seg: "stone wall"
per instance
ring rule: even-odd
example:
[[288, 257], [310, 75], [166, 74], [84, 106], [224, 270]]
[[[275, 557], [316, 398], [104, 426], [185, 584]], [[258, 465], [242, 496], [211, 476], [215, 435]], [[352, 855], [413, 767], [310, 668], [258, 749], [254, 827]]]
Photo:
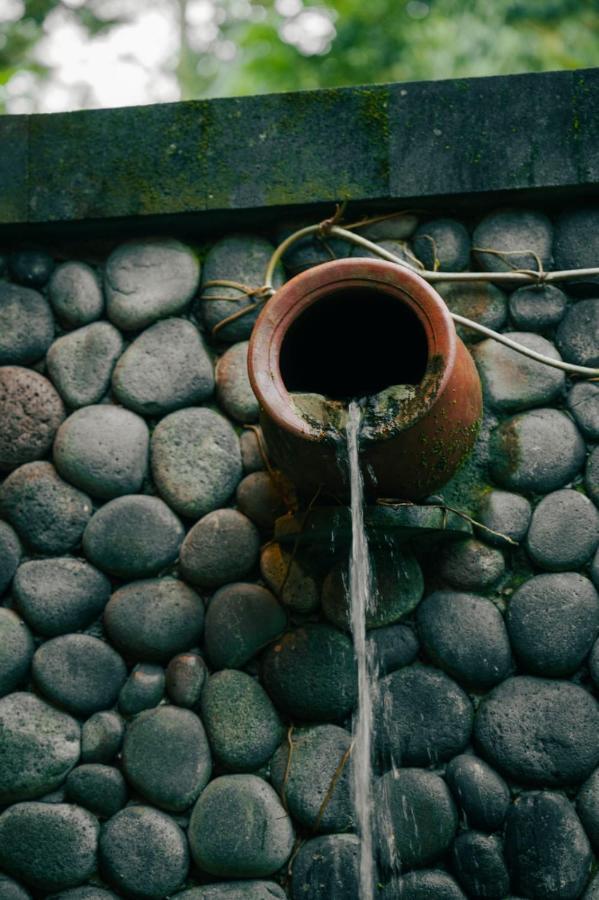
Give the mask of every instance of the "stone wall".
[[[291, 551], [272, 539], [275, 520], [286, 512], [288, 497], [266, 468], [256, 429], [258, 409], [246, 376], [246, 353], [256, 311], [220, 325], [250, 301], [231, 288], [202, 288], [205, 282], [222, 277], [260, 286], [272, 247], [293, 225], [283, 221], [266, 233], [229, 234], [200, 248], [164, 236], [132, 240], [83, 256], [66, 245], [47, 250], [16, 246], [4, 257], [0, 297], [0, 800], [0, 898], [123, 896], [205, 898], [356, 898], [357, 854], [350, 794], [351, 716], [357, 694], [352, 645], [346, 629], [342, 551]], [[599, 598], [599, 384], [573, 379], [466, 331], [462, 332], [481, 372], [486, 415], [474, 456], [442, 493], [443, 501], [475, 518], [474, 534], [460, 542], [373, 553], [380, 592], [369, 637], [379, 659], [381, 693], [375, 709], [376, 808], [388, 803], [388, 820], [379, 825], [380, 898], [596, 898], [599, 882], [592, 882], [599, 845]], [[410, 260], [441, 270], [574, 267], [599, 263], [599, 210], [495, 212], [460, 221], [405, 214], [365, 228], [363, 233]], [[487, 283], [438, 285], [450, 309], [517, 337], [535, 350], [582, 365], [599, 365], [599, 302], [594, 282], [506, 289]], [[309, 240], [288, 253], [278, 280], [331, 257], [359, 254], [341, 241]]]

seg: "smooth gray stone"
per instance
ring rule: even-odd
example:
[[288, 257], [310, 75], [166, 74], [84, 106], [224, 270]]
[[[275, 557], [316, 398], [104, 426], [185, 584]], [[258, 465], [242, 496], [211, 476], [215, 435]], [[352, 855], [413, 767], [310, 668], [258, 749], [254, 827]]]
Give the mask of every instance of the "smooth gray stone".
[[124, 331], [135, 331], [146, 327], [157, 320], [181, 313], [189, 303], [194, 295], [199, 281], [200, 265], [192, 250], [175, 239], [148, 237], [120, 245], [111, 254], [106, 263], [104, 281], [108, 319]]
[[81, 736], [81, 762], [86, 764], [90, 763], [108, 764], [112, 763], [120, 749], [124, 734], [124, 723], [120, 715], [114, 710], [95, 713], [82, 725]]
[[599, 384], [589, 381], [579, 381], [574, 384], [568, 394], [567, 399], [568, 408], [581, 432], [589, 439], [595, 441], [599, 441]]
[[322, 580], [322, 573], [314, 563], [310, 553], [300, 546], [294, 554], [290, 549], [275, 541], [269, 541], [263, 546], [260, 556], [260, 571], [262, 578], [284, 606], [300, 613], [312, 612], [318, 608], [321, 600]]
[[418, 224], [418, 218], [414, 213], [407, 211], [402, 211], [398, 213], [385, 216], [378, 221], [369, 222], [355, 229], [356, 232], [369, 240], [376, 241], [384, 239], [394, 239], [398, 240], [403, 239], [410, 238], [414, 232]]
[[582, 785], [576, 799], [576, 810], [594, 850], [596, 854], [599, 849], [599, 769], [596, 769]]
[[287, 896], [281, 887], [274, 882], [251, 880], [225, 882], [195, 887], [190, 888], [173, 896], [180, 900], [284, 900]]
[[22, 547], [17, 535], [11, 526], [7, 522], [0, 521], [0, 596], [2, 595], [11, 582], [19, 564], [22, 554]]
[[5, 875], [0, 873], [0, 900], [31, 900], [31, 896], [26, 889], [11, 878]]
[[542, 331], [553, 327], [559, 324], [567, 308], [568, 298], [565, 293], [556, 286], [551, 284], [543, 284], [541, 285], [528, 285], [518, 289], [511, 294], [509, 302], [510, 316], [515, 326], [519, 329], [534, 331]]
[[[489, 544], [503, 548], [511, 545], [500, 535], [504, 535], [519, 543], [526, 534], [530, 521], [532, 511], [530, 502], [523, 496], [505, 491], [493, 490], [485, 494], [480, 503], [476, 516], [485, 529], [478, 529], [479, 537]], [[498, 533], [493, 534], [487, 529]]]
[[22, 880], [31, 887], [46, 891], [54, 891], [78, 885], [86, 881], [96, 869], [99, 826], [96, 818], [92, 814], [78, 806], [64, 803], [23, 802], [10, 807], [0, 817], [0, 863], [9, 873]]
[[229, 348], [220, 358], [216, 366], [216, 395], [219, 403], [227, 415], [243, 424], [257, 422], [259, 414], [259, 405], [250, 383], [247, 364], [249, 342], [245, 341], [236, 344]]
[[101, 400], [108, 390], [112, 371], [123, 349], [123, 341], [119, 332], [107, 322], [97, 322], [81, 328], [55, 340], [48, 350], [46, 361], [50, 377], [66, 405], [73, 409], [96, 403]]
[[202, 635], [204, 626], [204, 605], [198, 594], [180, 580], [169, 578], [142, 580], [123, 586], [114, 593], [106, 607], [104, 615], [104, 624], [110, 641], [129, 658], [155, 662], [167, 662], [174, 656], [197, 645]]
[[546, 495], [536, 507], [533, 513], [527, 537], [526, 545], [529, 555], [539, 567], [553, 571], [577, 570], [586, 563], [593, 554], [599, 544], [599, 512], [593, 503], [583, 494], [576, 490], [564, 489]]
[[153, 477], [159, 492], [175, 511], [189, 518], [196, 519], [226, 503], [234, 492], [242, 473], [239, 440], [230, 422], [218, 413], [204, 408], [190, 408], [172, 413], [161, 420], [152, 434], [151, 451]]
[[113, 392], [120, 403], [142, 415], [151, 416], [160, 416], [186, 406], [196, 405], [207, 399], [213, 393], [215, 381], [212, 362], [201, 335], [192, 323], [184, 319], [172, 318], [155, 324], [143, 332], [128, 348], [117, 363], [112, 379]]
[[582, 896], [583, 900], [599, 900], [599, 875], [595, 875], [589, 883], [586, 890]]
[[[555, 228], [554, 253], [555, 259], [555, 269], [562, 270], [589, 268], [595, 267], [599, 248], [598, 230], [599, 210], [596, 206], [583, 206], [561, 213], [557, 218]], [[578, 277], [574, 282], [569, 282], [570, 285], [582, 283], [595, 286], [598, 282], [597, 276]]]
[[94, 885], [88, 885], [63, 891], [58, 894], [54, 894], [47, 900], [112, 900], [113, 897], [118, 900], [118, 896], [112, 892], [103, 888], [98, 887]]
[[100, 871], [107, 882], [121, 894], [158, 900], [175, 892], [185, 882], [189, 867], [189, 854], [184, 833], [170, 816], [151, 807], [134, 805], [121, 810], [105, 824], [100, 835], [99, 848]]
[[493, 900], [504, 900], [510, 887], [510, 878], [504, 857], [502, 840], [500, 836], [486, 834], [469, 829], [459, 834], [454, 842], [452, 850], [453, 868], [462, 887], [472, 897], [489, 898]]
[[56, 467], [63, 478], [95, 497], [102, 499], [112, 499], [119, 496], [138, 492], [147, 473], [148, 465], [149, 431], [144, 420], [129, 410], [107, 404], [86, 407], [71, 414], [59, 428], [54, 445], [54, 459]]
[[505, 563], [502, 552], [494, 547], [490, 547], [478, 540], [471, 538], [466, 540], [452, 542], [446, 545], [441, 552], [439, 570], [442, 578], [454, 587], [469, 591], [483, 590], [488, 589], [497, 583], [505, 573]]
[[28, 675], [35, 648], [33, 638], [27, 626], [15, 612], [0, 606], [0, 697], [11, 693], [23, 682]]
[[[472, 239], [474, 258], [484, 271], [507, 272], [517, 269], [526, 269], [539, 271], [539, 261], [544, 271], [552, 269], [552, 253], [553, 227], [548, 217], [543, 212], [520, 209], [502, 209], [487, 214], [475, 228]], [[490, 253], [486, 250], [500, 251], [504, 256]]]
[[51, 447], [55, 434], [65, 415], [64, 406], [60, 397], [48, 379], [34, 371], [17, 366], [0, 367], [0, 419], [2, 426], [0, 433], [0, 471], [9, 471], [23, 464], [44, 456]]
[[426, 269], [437, 271], [463, 271], [469, 267], [471, 242], [469, 233], [463, 224], [457, 220], [444, 218], [430, 220], [418, 226], [411, 242], [413, 248], [416, 255], [422, 262]]
[[175, 705], [186, 708], [194, 708], [198, 703], [204, 686], [208, 676], [207, 666], [202, 658], [194, 652], [186, 652], [173, 657], [167, 666], [165, 681], [166, 690], [170, 700]]
[[206, 614], [205, 631], [205, 644], [208, 657], [215, 669], [238, 668], [243, 666], [268, 644], [279, 637], [287, 626], [287, 614], [270, 591], [258, 584], [237, 582], [220, 588], [212, 597]]
[[[133, 495], [118, 498], [107, 503], [97, 511], [90, 521], [83, 536], [83, 549], [88, 559], [100, 569], [110, 574], [126, 578], [142, 578], [156, 574], [175, 562], [185, 533], [181, 522], [163, 501], [156, 497]], [[122, 542], [122, 535], [127, 535], [127, 542]]]
[[336, 834], [311, 838], [302, 844], [293, 863], [291, 888], [293, 900], [305, 900], [305, 898], [330, 898], [330, 900], [355, 900], [359, 895], [359, 875], [360, 843], [358, 837], [352, 834]]
[[127, 802], [128, 796], [127, 786], [120, 770], [112, 766], [97, 764], [86, 764], [78, 766], [69, 773], [66, 780], [65, 787], [67, 800], [85, 808], [101, 819], [109, 818], [123, 808]]
[[[393, 255], [408, 267], [416, 271], [421, 271], [424, 267], [422, 263], [408, 243], [404, 240], [392, 239], [383, 239], [376, 242], [377, 246]], [[358, 258], [365, 258], [378, 260], [382, 259], [376, 251], [365, 248], [354, 246], [350, 256]]]
[[125, 663], [116, 651], [105, 642], [86, 634], [67, 634], [52, 639], [42, 644], [35, 653], [32, 664], [33, 679], [39, 690], [53, 703], [82, 719], [94, 713], [113, 706], [127, 675]]
[[190, 529], [181, 547], [179, 565], [182, 577], [192, 584], [202, 587], [218, 587], [228, 583], [239, 581], [248, 575], [256, 565], [260, 548], [260, 535], [254, 524], [238, 510], [226, 508], [212, 511], [202, 518]]
[[76, 327], [86, 325], [100, 318], [104, 307], [104, 300], [100, 280], [93, 268], [84, 262], [74, 261], [67, 261], [56, 267], [49, 281], [48, 290], [49, 299], [55, 314], [59, 320], [72, 327]]
[[39, 634], [49, 637], [85, 629], [101, 614], [110, 596], [111, 588], [110, 581], [101, 572], [82, 560], [66, 557], [60, 558], [26, 561], [18, 568], [13, 585], [13, 597], [20, 612], [32, 629]]
[[335, 725], [322, 725], [314, 727], [294, 730], [290, 738], [291, 746], [285, 740], [274, 755], [271, 764], [271, 781], [295, 821], [313, 833], [345, 832], [352, 830], [355, 822], [355, 812], [352, 798], [351, 767], [349, 752], [352, 738], [349, 732]]
[[373, 655], [377, 670], [380, 675], [385, 675], [413, 662], [418, 654], [419, 648], [418, 638], [413, 630], [402, 623], [380, 628], [372, 629], [367, 636], [367, 643]]
[[490, 832], [497, 831], [502, 827], [510, 802], [510, 791], [505, 781], [489, 766], [482, 760], [473, 755], [462, 754], [453, 758], [446, 767], [445, 778], [457, 804], [461, 809], [468, 827]]
[[[312, 234], [296, 240], [283, 255], [284, 270], [291, 276], [320, 264], [331, 261], [332, 258], [346, 258], [353, 255], [356, 247], [346, 240], [329, 236], [324, 239], [317, 234]], [[381, 238], [401, 239], [413, 232], [416, 220], [412, 218], [408, 228], [405, 223], [395, 220], [394, 225], [387, 225], [386, 229], [382, 228], [383, 223], [372, 223], [361, 229], [359, 233], [371, 240], [375, 241]], [[313, 224], [313, 220], [304, 219], [300, 220], [286, 221], [278, 223], [275, 229], [275, 244], [279, 244], [289, 236], [302, 228]]]
[[595, 447], [588, 456], [585, 472], [585, 487], [589, 495], [596, 507], [599, 507], [599, 447]]
[[[565, 374], [560, 370], [532, 359], [489, 338], [476, 345], [473, 354], [481, 380], [485, 399], [493, 408], [503, 412], [514, 412], [550, 404], [564, 393], [565, 383]], [[537, 334], [515, 331], [507, 331], [505, 336], [529, 349], [555, 360], [562, 359], [552, 343]]]
[[260, 451], [260, 446], [256, 432], [252, 429], [247, 429], [239, 436], [242, 464], [244, 473], [247, 474], [265, 469], [265, 463], [261, 452]]
[[14, 527], [22, 539], [37, 552], [47, 554], [62, 554], [75, 548], [79, 543], [92, 514], [92, 505], [88, 496], [61, 479], [52, 464], [45, 462], [31, 462], [19, 467], [8, 476], [0, 488], [0, 512]]
[[266, 531], [273, 531], [276, 519], [287, 513], [287, 507], [280, 489], [267, 471], [255, 471], [242, 478], [237, 487], [236, 500], [239, 509], [260, 528]]
[[581, 783], [599, 763], [599, 707], [593, 696], [578, 686], [566, 681], [556, 681], [526, 676], [508, 678], [483, 699], [477, 710], [474, 729], [475, 748], [495, 767], [519, 783], [542, 786], [563, 786]]
[[189, 825], [188, 835], [192, 856], [200, 869], [213, 875], [225, 877], [265, 877], [277, 871], [287, 862], [293, 848], [294, 834], [292, 823], [271, 786], [256, 775], [239, 774], [223, 776], [214, 780], [204, 789], [194, 808]]
[[34, 363], [44, 356], [54, 337], [54, 322], [51, 309], [44, 297], [34, 290], [0, 281], [0, 365], [14, 364], [23, 365]]
[[160, 704], [163, 698], [165, 686], [165, 673], [163, 668], [157, 665], [149, 663], [141, 663], [134, 666], [119, 695], [118, 705], [120, 711], [124, 716], [131, 717], [145, 710], [154, 708]]
[[599, 351], [598, 346], [599, 324], [599, 299], [585, 299], [573, 304], [568, 309], [557, 330], [556, 343], [564, 359], [570, 363], [590, 367], [599, 367]]
[[[435, 289], [441, 296], [446, 303], [450, 311], [493, 330], [501, 330], [507, 319], [508, 307], [507, 298], [504, 292], [495, 285], [482, 281], [464, 283], [454, 282], [439, 282], [435, 284]], [[456, 330], [460, 338], [467, 344], [475, 343], [483, 339], [483, 335], [474, 330], [458, 324]]]
[[209, 780], [212, 769], [212, 759], [204, 727], [196, 714], [191, 711], [171, 706], [162, 706], [157, 709], [146, 711], [137, 716], [127, 727], [122, 754], [124, 773], [130, 785], [149, 803], [167, 811], [182, 812], [193, 804]]
[[43, 249], [35, 247], [24, 247], [11, 253], [9, 260], [9, 268], [12, 278], [20, 284], [36, 287], [43, 286], [48, 280], [54, 268], [54, 261], [51, 255]]
[[425, 869], [410, 872], [394, 881], [381, 892], [381, 900], [467, 900], [466, 896], [452, 877], [446, 871]]

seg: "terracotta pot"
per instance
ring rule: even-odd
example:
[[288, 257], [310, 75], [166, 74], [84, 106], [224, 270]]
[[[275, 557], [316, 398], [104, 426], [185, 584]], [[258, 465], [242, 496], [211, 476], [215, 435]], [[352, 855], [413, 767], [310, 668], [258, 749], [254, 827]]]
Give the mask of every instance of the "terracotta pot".
[[383, 261], [357, 258], [330, 262], [305, 271], [287, 282], [267, 303], [254, 328], [250, 343], [248, 363], [251, 382], [261, 408], [261, 423], [268, 450], [275, 464], [291, 479], [300, 493], [311, 497], [317, 490], [341, 500], [347, 496], [346, 466], [343, 462], [344, 434], [306, 420], [295, 407], [292, 392], [316, 393], [344, 402], [353, 397], [376, 395], [393, 385], [412, 385], [404, 393], [410, 395], [370, 421], [361, 436], [361, 463], [368, 495], [418, 500], [428, 496], [448, 481], [474, 446], [482, 409], [481, 386], [472, 358], [457, 335], [443, 299], [418, 274]]

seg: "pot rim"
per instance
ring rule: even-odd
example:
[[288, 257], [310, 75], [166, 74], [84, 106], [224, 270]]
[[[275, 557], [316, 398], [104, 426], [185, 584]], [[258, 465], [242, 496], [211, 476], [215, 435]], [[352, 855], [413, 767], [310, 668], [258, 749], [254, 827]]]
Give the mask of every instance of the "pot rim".
[[393, 437], [411, 427], [429, 412], [444, 389], [453, 371], [457, 350], [457, 337], [454, 324], [444, 300], [416, 271], [383, 260], [355, 257], [320, 264], [291, 278], [268, 300], [254, 326], [248, 349], [248, 369], [251, 385], [262, 409], [281, 428], [306, 440], [321, 442], [326, 435], [322, 428], [312, 425], [295, 411], [291, 396], [284, 384], [279, 365], [281, 349], [289, 328], [307, 309], [321, 298], [346, 289], [363, 288], [384, 294], [407, 305], [418, 319], [425, 333], [428, 349], [428, 361], [424, 376], [418, 386], [417, 397], [402, 403], [402, 413], [368, 430], [368, 443]]

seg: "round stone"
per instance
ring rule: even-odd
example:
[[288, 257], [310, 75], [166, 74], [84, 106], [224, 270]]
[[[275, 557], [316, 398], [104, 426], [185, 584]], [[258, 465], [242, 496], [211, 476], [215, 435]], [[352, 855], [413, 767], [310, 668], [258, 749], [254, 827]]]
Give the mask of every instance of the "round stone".
[[428, 596], [420, 605], [417, 612], [418, 633], [423, 646], [430, 659], [458, 681], [474, 689], [485, 690], [497, 684], [507, 677], [512, 667], [510, 644], [502, 615], [491, 600], [473, 594], [448, 591], [436, 591]]
[[382, 866], [387, 870], [394, 868], [394, 860], [400, 860], [403, 868], [420, 867], [435, 861], [449, 849], [457, 830], [458, 816], [454, 802], [444, 781], [437, 774], [417, 768], [405, 768], [387, 773], [376, 782], [374, 789], [374, 808], [387, 809], [387, 815], [379, 823], [378, 843]]
[[510, 315], [515, 326], [524, 330], [541, 331], [554, 327], [561, 321], [568, 305], [568, 299], [564, 292], [554, 285], [550, 284], [541, 284], [537, 285], [527, 285], [513, 292], [510, 297], [509, 304]]
[[19, 564], [22, 554], [22, 547], [17, 535], [11, 526], [7, 522], [0, 521], [0, 596], [2, 595], [11, 582]]
[[505, 574], [505, 564], [502, 552], [498, 549], [490, 547], [475, 539], [467, 539], [462, 541], [451, 542], [442, 550], [439, 570], [442, 578], [453, 586], [465, 590], [484, 590], [490, 588]]
[[228, 877], [262, 877], [274, 873], [284, 865], [291, 853], [294, 841], [293, 827], [273, 788], [261, 778], [247, 773], [220, 777], [212, 781], [200, 796], [194, 808], [189, 825], [188, 835], [192, 856], [200, 869], [213, 875]]
[[418, 226], [412, 240], [412, 246], [416, 255], [421, 261], [426, 269], [433, 271], [462, 271], [469, 267], [471, 243], [469, 233], [462, 223], [453, 219], [441, 218], [431, 220]]
[[[391, 555], [387, 549], [371, 552], [374, 603], [365, 611], [366, 629], [390, 625], [405, 617], [416, 608], [422, 597], [424, 589], [424, 583], [422, 571], [415, 557], [408, 550], [396, 551]], [[334, 566], [325, 579], [322, 592], [322, 608], [325, 615], [337, 628], [351, 631], [351, 602], [347, 586], [349, 582], [348, 563], [342, 559]]]
[[[239, 282], [256, 289], [263, 285], [266, 267], [275, 248], [267, 240], [253, 234], [239, 234], [228, 236], [215, 243], [208, 252], [203, 264], [200, 308], [203, 320], [209, 330], [220, 340], [230, 342], [243, 341], [249, 338], [262, 304], [254, 308], [256, 300], [238, 289], [225, 286], [206, 286], [208, 282], [222, 279]], [[279, 262], [274, 273], [273, 284], [276, 289], [284, 282], [283, 268]], [[249, 307], [249, 312], [222, 326], [225, 319]]]
[[126, 667], [121, 657], [105, 642], [85, 634], [70, 634], [57, 637], [42, 644], [33, 656], [32, 673], [36, 686], [49, 700], [82, 719], [100, 710], [110, 708], [115, 704], [121, 687], [126, 678]]
[[201, 714], [212, 750], [218, 762], [227, 770], [241, 772], [249, 772], [257, 770], [269, 760], [283, 738], [284, 730], [278, 714], [260, 683], [244, 672], [233, 670], [223, 670], [210, 677], [202, 693], [201, 702]]
[[492, 433], [490, 445], [490, 468], [492, 476], [500, 486], [517, 492], [532, 493], [547, 493], [562, 487], [570, 481], [582, 467], [585, 457], [585, 445], [575, 425], [567, 415], [555, 409], [542, 409], [518, 414], [500, 424]]
[[470, 896], [476, 897], [501, 899], [507, 896], [510, 886], [510, 878], [504, 857], [502, 841], [499, 836], [485, 834], [475, 831], [465, 831], [458, 835], [453, 845], [453, 868], [461, 885]]
[[153, 805], [169, 811], [182, 812], [193, 804], [209, 780], [212, 768], [211, 754], [202, 722], [192, 711], [171, 706], [164, 706], [141, 713], [128, 725], [123, 746], [123, 765], [126, 778], [136, 792]]
[[534, 791], [521, 794], [513, 804], [507, 815], [505, 837], [505, 852], [514, 888], [524, 896], [558, 900], [562, 898], [576, 898], [580, 896], [589, 876], [593, 857], [589, 843], [581, 824], [571, 804], [563, 794], [549, 791]]
[[31, 900], [31, 896], [26, 889], [11, 878], [3, 874], [0, 874], [0, 900]]
[[227, 502], [233, 493], [241, 476], [241, 461], [238, 438], [231, 424], [220, 414], [204, 408], [190, 408], [172, 413], [160, 421], [153, 433], [151, 447], [153, 476], [159, 492], [176, 512], [193, 519], [197, 519]]
[[262, 529], [270, 532], [274, 527], [275, 521], [287, 512], [287, 507], [280, 488], [268, 472], [264, 471], [256, 471], [245, 476], [239, 483], [236, 494], [236, 500], [240, 510]]
[[589, 455], [586, 466], [585, 473], [585, 487], [596, 507], [599, 507], [599, 447], [595, 447]]
[[[180, 521], [163, 501], [158, 498], [142, 495], [120, 497], [107, 503], [95, 513], [85, 531], [83, 538], [83, 549], [89, 560], [100, 569], [116, 576], [127, 578], [142, 578], [156, 574], [175, 562], [185, 533]], [[127, 541], [122, 540], [122, 535], [127, 535]]]
[[285, 549], [278, 542], [269, 542], [263, 547], [260, 557], [260, 569], [262, 577], [268, 586], [276, 595], [284, 606], [301, 613], [314, 611], [320, 604], [321, 590], [321, 579], [307, 554], [299, 547], [295, 552]]
[[46, 462], [32, 462], [19, 467], [8, 476], [0, 488], [0, 513], [12, 524], [23, 540], [39, 553], [58, 554], [68, 552], [78, 545], [92, 514], [92, 505], [88, 496], [61, 479], [52, 465]]
[[599, 588], [599, 548], [591, 563], [589, 574], [595, 586], [595, 587]]
[[166, 670], [166, 690], [172, 703], [185, 708], [194, 708], [198, 703], [207, 678], [207, 668], [203, 659], [195, 653], [190, 652], [177, 655], [170, 660]]
[[[506, 294], [493, 284], [483, 282], [440, 282], [435, 284], [435, 289], [442, 297], [451, 312], [466, 318], [495, 331], [501, 330], [506, 321], [508, 308]], [[456, 329], [459, 337], [466, 343], [470, 344], [482, 340], [483, 335], [473, 329], [457, 324]]]
[[113, 368], [123, 349], [123, 342], [120, 334], [113, 326], [106, 322], [98, 322], [83, 327], [55, 340], [49, 349], [46, 361], [50, 377], [66, 405], [74, 409], [98, 402], [107, 393]]
[[242, 667], [269, 643], [279, 637], [287, 626], [287, 615], [270, 591], [258, 585], [249, 583], [234, 583], [219, 589], [211, 599], [206, 615], [205, 632], [205, 640], [206, 650], [211, 663], [217, 669]]
[[92, 715], [82, 726], [81, 735], [81, 763], [90, 763], [108, 764], [112, 763], [120, 749], [124, 734], [124, 721], [116, 711], [102, 711]]
[[20, 612], [33, 630], [47, 638], [85, 629], [101, 614], [110, 596], [111, 588], [109, 580], [95, 568], [82, 560], [66, 557], [62, 558], [32, 560], [25, 562], [18, 568], [13, 585], [13, 597]]
[[536, 507], [533, 513], [527, 538], [527, 549], [534, 562], [542, 568], [557, 571], [578, 569], [592, 556], [599, 543], [599, 512], [593, 503], [583, 494], [576, 490], [564, 489], [545, 496]]
[[484, 271], [497, 272], [509, 272], [518, 269], [526, 269], [538, 271], [541, 266], [544, 272], [552, 268], [552, 253], [553, 229], [549, 218], [542, 212], [520, 209], [501, 209], [486, 215], [477, 226], [473, 234], [473, 251], [476, 260]]
[[578, 365], [593, 367], [599, 367], [599, 351], [597, 347], [597, 335], [599, 331], [599, 299], [588, 299], [579, 301], [570, 306], [558, 328], [556, 338], [557, 345], [565, 360]]
[[379, 675], [385, 675], [398, 669], [408, 665], [414, 661], [419, 651], [419, 644], [417, 636], [411, 628], [405, 625], [398, 624], [371, 630], [367, 637], [368, 651], [372, 656], [374, 666]]
[[252, 428], [244, 431], [240, 436], [240, 447], [243, 470], [247, 474], [252, 472], [264, 470], [265, 466], [257, 431]]
[[196, 646], [202, 634], [204, 625], [204, 607], [201, 599], [191, 588], [175, 578], [163, 578], [138, 581], [124, 586], [114, 593], [105, 609], [104, 624], [110, 641], [129, 658], [155, 662], [167, 662], [178, 653]]
[[12, 278], [20, 284], [29, 285], [37, 287], [43, 286], [48, 280], [54, 268], [54, 262], [52, 256], [44, 250], [38, 247], [24, 247], [10, 254], [9, 261], [9, 267]]
[[591, 381], [579, 381], [573, 385], [568, 394], [567, 400], [568, 408], [575, 420], [578, 427], [587, 438], [594, 441], [599, 441], [599, 384]]
[[[565, 270], [595, 267], [599, 249], [598, 229], [599, 223], [599, 208], [582, 206], [562, 213], [556, 219], [554, 247], [555, 265], [556, 270]], [[575, 283], [597, 284], [597, 277], [585, 276], [577, 279]]]
[[[376, 242], [377, 246], [383, 250], [392, 254], [404, 264], [416, 271], [422, 270], [424, 267], [421, 261], [415, 254], [409, 243], [403, 240], [393, 239], [383, 239]], [[350, 254], [351, 256], [360, 258], [379, 259], [381, 258], [376, 251], [360, 247], [354, 246]]]
[[309, 897], [335, 898], [333, 900], [355, 900], [359, 895], [359, 883], [360, 841], [355, 834], [336, 834], [311, 838], [301, 845], [293, 862], [291, 887], [293, 900], [304, 900]]
[[63, 891], [58, 894], [54, 894], [47, 900], [114, 900], [118, 900], [118, 896], [112, 892], [103, 888], [98, 887], [94, 885], [88, 885]]
[[0, 697], [11, 693], [23, 682], [28, 675], [34, 651], [34, 644], [32, 636], [27, 626], [15, 612], [0, 606]]
[[74, 805], [63, 803], [24, 802], [12, 806], [0, 816], [0, 863], [7, 872], [22, 880], [31, 887], [46, 891], [58, 890], [80, 884], [88, 879], [95, 871], [99, 826], [97, 820], [86, 810]]
[[402, 877], [393, 881], [389, 891], [383, 889], [380, 900], [467, 900], [466, 896], [456, 882], [447, 872], [439, 870], [419, 870], [408, 873]]
[[289, 742], [285, 741], [276, 752], [271, 763], [271, 780], [294, 820], [312, 832], [343, 832], [352, 830], [354, 823], [354, 810], [351, 792], [350, 759], [352, 739], [350, 733], [335, 725], [322, 725], [291, 732]]
[[216, 367], [216, 394], [219, 403], [228, 416], [244, 424], [257, 422], [259, 413], [259, 406], [250, 383], [247, 365], [248, 341], [235, 344], [220, 357]]
[[104, 825], [100, 836], [99, 849], [100, 870], [105, 878], [119, 893], [158, 900], [176, 891], [186, 879], [189, 867], [189, 856], [186, 839], [183, 832], [170, 816], [153, 808], [139, 805], [134, 805], [121, 810]]
[[588, 660], [589, 672], [595, 686], [599, 686], [599, 640], [596, 640], [593, 646]]
[[59, 320], [72, 327], [77, 327], [86, 325], [100, 318], [104, 307], [104, 300], [100, 281], [94, 269], [86, 263], [77, 261], [67, 261], [58, 266], [54, 271], [50, 279], [48, 290], [50, 302], [55, 313]]
[[464, 750], [470, 739], [474, 714], [471, 702], [466, 694], [455, 682], [442, 672], [430, 667], [411, 665], [385, 676], [379, 683], [380, 687], [374, 711], [375, 733], [375, 745], [378, 757], [385, 767], [398, 766], [427, 765], [448, 760]]
[[511, 541], [520, 542], [527, 532], [532, 512], [530, 502], [520, 495], [504, 491], [492, 490], [485, 494], [480, 503], [477, 513], [477, 519], [485, 528], [479, 529], [479, 535], [486, 543], [504, 548], [510, 544], [505, 538], [511, 539]]
[[50, 307], [45, 299], [37, 291], [0, 281], [0, 365], [13, 364], [17, 365], [34, 363], [44, 356], [54, 337], [54, 321]]
[[533, 674], [557, 677], [571, 675], [580, 667], [590, 650], [599, 630], [599, 597], [590, 580], [577, 573], [567, 572], [558, 574], [544, 574], [528, 579], [512, 596], [508, 606], [506, 621], [512, 647], [522, 667]]
[[120, 403], [142, 415], [160, 416], [186, 406], [198, 405], [212, 394], [214, 387], [214, 374], [211, 360], [201, 336], [193, 324], [187, 320], [175, 318], [156, 323], [141, 334], [129, 347], [117, 363], [112, 380], [114, 394]]
[[65, 787], [67, 800], [87, 809], [100, 818], [110, 818], [126, 805], [128, 797], [126, 783], [119, 769], [111, 766], [99, 764], [80, 765], [70, 772], [67, 778]]
[[593, 847], [596, 853], [599, 848], [599, 769], [596, 769], [584, 783], [580, 789], [576, 801], [576, 809], [581, 821]]
[[580, 687], [569, 682], [520, 676], [507, 679], [483, 699], [477, 711], [474, 732], [475, 743], [481, 753], [494, 766], [518, 782], [536, 785], [562, 786], [579, 783], [585, 779], [599, 762], [599, 708], [594, 698]]
[[[514, 412], [550, 404], [563, 393], [565, 384], [565, 374], [560, 370], [529, 358], [522, 354], [501, 344], [493, 339], [487, 339], [478, 344], [472, 351], [481, 380], [485, 400], [495, 409], [505, 412]], [[552, 343], [538, 335], [525, 332], [505, 332], [505, 336], [529, 349], [555, 360], [562, 359]]]
[[0, 367], [0, 471], [9, 471], [23, 464], [44, 456], [51, 447], [55, 434], [65, 415], [64, 407], [60, 397], [48, 379], [34, 371], [16, 366]]
[[445, 778], [455, 800], [462, 811], [466, 821], [471, 828], [487, 832], [492, 832], [501, 829], [510, 804], [510, 791], [504, 780], [489, 766], [482, 760], [473, 755], [462, 754], [453, 758], [446, 767]]
[[584, 900], [599, 900], [599, 875], [595, 875], [588, 884], [587, 888], [582, 896]]
[[343, 719], [353, 710], [357, 697], [357, 676], [352, 643], [346, 635], [326, 624], [308, 624], [288, 632], [267, 650], [262, 663], [262, 682], [277, 706], [289, 715], [308, 721], [338, 721]]
[[149, 433], [146, 423], [139, 416], [123, 408], [107, 404], [86, 407], [75, 412], [60, 426], [54, 444], [54, 461], [59, 472], [65, 479], [94, 496], [104, 500], [138, 492], [147, 473], [148, 461]]
[[165, 673], [162, 667], [148, 663], [141, 663], [134, 667], [120, 692], [118, 702], [119, 710], [124, 716], [133, 717], [143, 711], [157, 707], [162, 701], [165, 688]]
[[193, 887], [174, 895], [179, 900], [286, 900], [287, 896], [281, 887], [272, 881], [254, 880], [243, 880], [208, 884], [201, 887]]
[[157, 320], [183, 312], [195, 293], [199, 282], [200, 265], [193, 251], [176, 239], [148, 238], [128, 242], [116, 248], [106, 262], [104, 284], [108, 317], [117, 327], [126, 331], [135, 331], [146, 327]]
[[226, 508], [212, 511], [195, 524], [188, 533], [181, 547], [179, 565], [182, 577], [191, 583], [205, 588], [214, 587], [241, 580], [253, 570], [257, 562], [260, 546], [260, 535], [253, 523], [245, 516], [237, 510]]

